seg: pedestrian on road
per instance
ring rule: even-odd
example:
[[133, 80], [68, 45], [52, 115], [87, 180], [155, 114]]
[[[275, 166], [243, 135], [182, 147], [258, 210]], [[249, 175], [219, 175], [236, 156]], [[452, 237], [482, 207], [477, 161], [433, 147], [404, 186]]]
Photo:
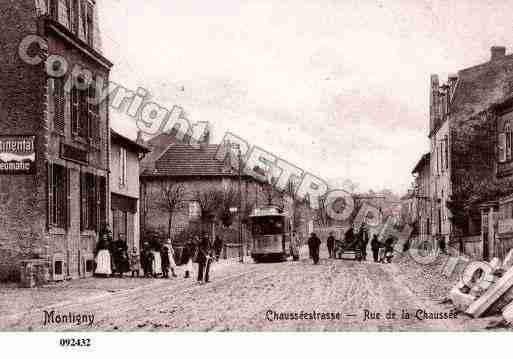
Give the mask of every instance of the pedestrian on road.
[[396, 241], [396, 238], [392, 236], [389, 236], [386, 241], [385, 246], [385, 256], [384, 261], [385, 259], [386, 263], [391, 263], [393, 256], [393, 250], [394, 250], [393, 246]]
[[117, 239], [119, 240], [114, 241], [112, 245], [112, 254], [114, 265], [115, 273], [116, 271], [121, 278], [124, 273], [129, 271], [130, 268], [128, 256], [128, 250], [126, 242], [121, 237]]
[[293, 258], [293, 261], [297, 261], [299, 260], [300, 252], [300, 245], [298, 236], [296, 231], [293, 231], [291, 235], [290, 246], [290, 252]]
[[216, 234], [216, 239], [215, 237], [213, 248], [214, 246], [215, 258], [218, 262], [221, 255], [223, 247], [223, 241], [218, 234], [217, 236]]
[[163, 278], [169, 278], [169, 269], [170, 265], [169, 256], [169, 250], [167, 247], [163, 246], [161, 252], [161, 264], [163, 276]]
[[110, 228], [107, 224], [102, 232], [100, 241], [98, 243], [96, 249], [96, 259], [95, 257], [96, 266], [94, 274], [109, 277], [112, 273], [112, 268], [110, 248], [110, 244], [112, 236], [112, 231], [111, 233]]
[[137, 277], [139, 277], [140, 267], [140, 257], [138, 253], [137, 252], [137, 248], [133, 247], [132, 251], [130, 254], [129, 260], [130, 266], [130, 270], [132, 277], [134, 277], [136, 273]]
[[168, 239], [166, 245], [165, 243], [164, 247], [167, 248], [167, 252], [169, 261], [169, 268], [173, 277], [177, 277], [176, 270], [177, 268], [176, 263], [174, 258], [175, 254], [175, 252], [171, 242], [171, 239]]
[[371, 242], [371, 249], [373, 254], [373, 258], [374, 262], [378, 262], [379, 260], [379, 249], [381, 246], [381, 244], [378, 239], [378, 235], [376, 234], [374, 234], [372, 239]]
[[210, 267], [212, 259], [212, 247], [208, 236], [204, 236], [201, 241], [198, 248], [197, 260], [198, 264], [198, 271], [197, 280], [200, 285], [203, 281], [206, 283], [210, 281], [209, 274]]
[[334, 253], [335, 239], [333, 232], [330, 232], [330, 233], [327, 239], [327, 247], [329, 255], [329, 258], [333, 258], [334, 257]]
[[319, 238], [317, 237], [316, 233], [312, 233], [308, 240], [308, 244], [311, 258], [313, 259], [313, 264], [318, 264], [319, 260], [319, 250], [321, 242]]
[[188, 278], [191, 277], [193, 270], [193, 264], [192, 266], [194, 256], [196, 255], [196, 246], [193, 239], [189, 238], [188, 242], [185, 245], [182, 252], [182, 263], [185, 264], [185, 269], [184, 278]]
[[153, 269], [153, 255], [150, 248], [149, 244], [146, 240], [143, 245], [143, 249], [141, 255], [141, 264], [143, 268], [144, 277], [148, 277], [153, 276], [152, 267]]
[[361, 246], [362, 260], [366, 261], [367, 257], [367, 248], [369, 240], [369, 235], [368, 230], [365, 224], [366, 223], [362, 223], [360, 230], [359, 239], [361, 243]]

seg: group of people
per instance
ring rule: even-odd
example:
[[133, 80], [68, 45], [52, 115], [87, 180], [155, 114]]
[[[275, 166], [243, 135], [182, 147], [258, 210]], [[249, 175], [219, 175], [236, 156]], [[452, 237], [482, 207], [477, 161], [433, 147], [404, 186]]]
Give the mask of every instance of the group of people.
[[116, 273], [121, 276], [130, 269], [130, 261], [128, 253], [128, 247], [125, 241], [121, 240], [122, 239], [113, 240], [112, 233], [109, 226], [106, 226], [102, 232], [96, 248], [96, 264], [95, 273], [96, 275], [109, 276]]
[[[355, 260], [362, 261], [367, 261], [367, 249], [370, 237], [369, 231], [364, 223], [357, 229], [354, 225], [344, 233], [344, 238], [343, 242], [339, 241], [335, 238], [334, 233], [330, 232], [326, 242], [329, 258], [341, 258], [343, 251], [349, 249], [355, 252]], [[374, 234], [370, 243], [371, 250], [373, 254], [373, 262], [390, 263], [393, 257], [394, 245], [396, 241], [395, 237], [389, 236], [384, 243], [380, 242], [377, 234]], [[308, 240], [309, 254], [314, 264], [318, 264], [321, 241], [316, 233], [312, 233]]]
[[381, 263], [391, 263], [393, 257], [394, 245], [396, 240], [393, 236], [389, 236], [384, 243], [380, 242], [377, 235], [375, 234], [371, 242], [371, 249], [373, 253], [373, 261]]
[[[162, 278], [177, 277], [177, 265], [175, 261], [175, 253], [170, 239], [163, 245], [155, 238], [151, 242], [145, 241], [142, 246], [140, 256], [135, 246], [129, 255], [126, 242], [120, 239], [112, 240], [112, 232], [108, 226], [102, 232], [96, 250], [96, 261], [95, 275], [107, 277], [117, 273], [121, 278], [124, 273], [130, 272], [133, 277], [139, 277], [141, 269], [145, 277], [157, 277], [161, 274]], [[191, 278], [194, 271], [192, 263], [197, 263], [197, 282], [202, 283], [210, 281], [210, 268], [213, 261], [219, 260], [223, 246], [223, 241], [218, 235], [212, 244], [208, 236], [204, 236], [200, 239], [198, 235], [187, 241], [183, 249], [180, 260], [185, 265], [184, 278]]]

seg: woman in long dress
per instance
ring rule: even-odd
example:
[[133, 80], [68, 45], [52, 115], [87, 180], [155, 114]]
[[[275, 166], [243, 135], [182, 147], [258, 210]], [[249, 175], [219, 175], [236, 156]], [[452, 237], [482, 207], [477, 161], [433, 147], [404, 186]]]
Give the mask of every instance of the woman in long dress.
[[169, 249], [167, 253], [169, 257], [169, 268], [173, 277], [177, 277], [176, 270], [177, 267], [174, 258], [175, 252], [172, 245], [171, 240], [168, 240], [168, 241], [164, 246]]
[[97, 245], [96, 264], [95, 275], [110, 276], [112, 273], [111, 259], [111, 255], [109, 249], [110, 245], [109, 244], [109, 233], [107, 229], [101, 238]]

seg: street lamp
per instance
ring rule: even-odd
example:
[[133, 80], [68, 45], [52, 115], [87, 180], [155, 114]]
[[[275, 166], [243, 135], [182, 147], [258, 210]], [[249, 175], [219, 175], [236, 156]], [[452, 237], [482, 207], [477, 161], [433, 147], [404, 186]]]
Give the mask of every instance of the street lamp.
[[[239, 201], [238, 212], [235, 207], [235, 210], [238, 214], [238, 228], [239, 250], [239, 262], [243, 264], [243, 251], [242, 228], [242, 217], [241, 219], [242, 211], [242, 199], [241, 178], [242, 164], [241, 155], [241, 151], [240, 144], [236, 143], [232, 143], [230, 148], [237, 150], [238, 158], [238, 183]], [[231, 212], [233, 208], [230, 208]]]

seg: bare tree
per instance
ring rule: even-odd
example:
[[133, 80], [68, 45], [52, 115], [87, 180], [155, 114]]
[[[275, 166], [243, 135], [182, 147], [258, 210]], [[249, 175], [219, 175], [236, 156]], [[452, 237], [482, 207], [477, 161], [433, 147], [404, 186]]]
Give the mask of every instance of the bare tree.
[[186, 194], [185, 186], [181, 184], [169, 182], [162, 182], [155, 202], [154, 202], [156, 207], [168, 213], [168, 235], [171, 239], [172, 231], [173, 219], [176, 212], [182, 208]]

